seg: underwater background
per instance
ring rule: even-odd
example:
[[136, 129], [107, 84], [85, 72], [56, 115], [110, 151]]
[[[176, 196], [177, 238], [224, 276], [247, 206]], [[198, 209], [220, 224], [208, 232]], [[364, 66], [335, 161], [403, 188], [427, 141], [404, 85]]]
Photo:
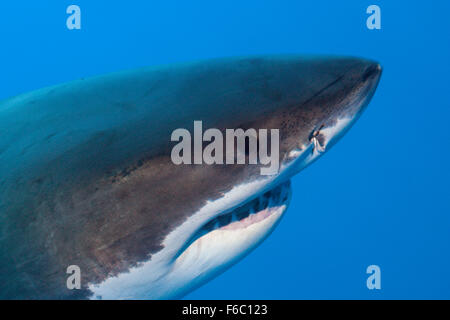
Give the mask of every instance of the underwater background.
[[[270, 237], [246, 258], [220, 276], [185, 297], [193, 299], [450, 299], [450, 96], [450, 50], [450, 1], [363, 1], [359, 0], [337, 1], [144, 1], [64, 0], [30, 1], [17, 0], [0, 2], [0, 99], [47, 86], [85, 77], [144, 66], [228, 56], [281, 53], [351, 55], [374, 59], [380, 62], [384, 70], [378, 90], [363, 116], [340, 142], [320, 160], [293, 178], [293, 198], [286, 215]], [[81, 30], [68, 30], [66, 8], [74, 3], [81, 8]], [[368, 30], [366, 8], [373, 3], [381, 8], [381, 30]], [[369, 290], [366, 285], [368, 265], [378, 265], [381, 269], [381, 290]]]

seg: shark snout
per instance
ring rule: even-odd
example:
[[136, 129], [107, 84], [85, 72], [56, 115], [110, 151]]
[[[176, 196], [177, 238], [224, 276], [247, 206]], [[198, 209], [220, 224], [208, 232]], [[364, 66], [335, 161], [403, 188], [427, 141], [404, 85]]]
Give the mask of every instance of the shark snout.
[[358, 59], [354, 67], [349, 70], [342, 76], [341, 83], [336, 84], [337, 89], [334, 94], [334, 98], [330, 98], [328, 108], [328, 115], [323, 122], [318, 122], [317, 127], [311, 139], [316, 145], [315, 149], [322, 152], [331, 148], [351, 127], [359, 118], [371, 100], [377, 88], [382, 72], [382, 66], [377, 62], [362, 59]]
[[377, 62], [367, 62], [367, 65], [361, 76], [361, 81], [364, 87], [364, 90], [361, 90], [364, 101], [362, 107], [366, 106], [372, 97], [379, 83], [382, 73], [382, 69], [381, 65]]
[[[300, 155], [305, 150], [312, 149], [311, 156], [299, 162], [298, 171], [313, 162], [337, 143], [360, 117], [374, 95], [382, 73], [382, 68], [378, 62], [359, 58], [325, 58], [316, 62], [313, 68], [302, 74], [303, 78], [310, 79], [310, 91], [306, 91], [306, 102], [298, 103], [296, 107], [289, 112], [290, 121], [291, 127], [297, 127], [292, 139], [296, 141], [296, 146], [291, 147], [289, 155]], [[290, 137], [289, 131], [286, 135]]]
[[379, 83], [381, 77], [382, 71], [382, 67], [378, 62], [370, 61], [364, 61], [363, 69], [356, 71], [360, 73], [359, 79], [353, 85], [352, 93], [349, 96], [348, 102], [346, 107], [348, 111], [348, 115], [353, 118], [359, 118], [359, 117], [369, 103], [373, 96]]
[[372, 63], [371, 62], [364, 72], [362, 76], [362, 81], [369, 81], [376, 82], [378, 81], [380, 77], [382, 72], [382, 68], [380, 64], [375, 62]]

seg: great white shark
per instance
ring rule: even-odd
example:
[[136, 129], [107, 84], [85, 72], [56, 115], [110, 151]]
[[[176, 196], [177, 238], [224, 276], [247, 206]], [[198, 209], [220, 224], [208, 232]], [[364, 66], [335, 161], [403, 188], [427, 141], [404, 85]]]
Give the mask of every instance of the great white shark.
[[[374, 94], [381, 75], [381, 66], [373, 61], [350, 57], [310, 56], [258, 56], [219, 59], [147, 68], [84, 79], [23, 94], [0, 102], [0, 299], [165, 299], [181, 297], [233, 265], [263, 241], [277, 225], [287, 208], [291, 197], [290, 178], [329, 150], [360, 116]], [[272, 175], [260, 175], [261, 165], [176, 165], [171, 160], [171, 133], [178, 128], [192, 129], [195, 120], [201, 120], [205, 128], [279, 129], [279, 171]], [[81, 273], [81, 289], [68, 290], [66, 270], [71, 265], [79, 266]]]

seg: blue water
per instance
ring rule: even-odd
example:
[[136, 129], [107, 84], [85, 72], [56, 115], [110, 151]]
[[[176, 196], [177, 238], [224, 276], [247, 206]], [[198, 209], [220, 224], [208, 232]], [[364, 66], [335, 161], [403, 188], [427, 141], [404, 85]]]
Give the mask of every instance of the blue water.
[[[359, 299], [402, 298], [450, 298], [450, 169], [449, 87], [450, 55], [449, 1], [269, 1], [160, 1], [102, 1], [80, 0], [28, 1], [1, 1], [0, 8], [0, 68], [1, 74], [0, 99], [42, 87], [88, 76], [142, 66], [235, 55], [283, 53], [317, 53], [355, 55], [379, 60], [385, 69], [378, 91], [366, 112], [353, 128], [329, 153], [293, 179], [294, 194], [290, 208], [279, 226], [265, 242], [245, 259], [219, 277], [186, 297], [194, 299], [286, 299], [355, 298]], [[82, 13], [82, 29], [69, 31], [66, 27], [66, 9], [69, 4], [80, 5]], [[380, 5], [382, 15], [382, 30], [366, 29], [366, 8], [371, 4]], [[381, 290], [368, 290], [366, 286], [366, 268], [373, 263], [381, 267]]]

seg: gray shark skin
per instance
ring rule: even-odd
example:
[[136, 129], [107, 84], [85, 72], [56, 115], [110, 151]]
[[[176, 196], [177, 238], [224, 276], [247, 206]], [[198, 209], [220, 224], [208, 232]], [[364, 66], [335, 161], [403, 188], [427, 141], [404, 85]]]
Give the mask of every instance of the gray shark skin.
[[[357, 58], [317, 56], [259, 56], [214, 60], [140, 69], [80, 80], [20, 95], [0, 102], [0, 299], [164, 299], [180, 297], [222, 272], [247, 254], [270, 234], [287, 208], [291, 195], [289, 179], [328, 150], [351, 126], [359, 117], [375, 92], [381, 73], [379, 63]], [[171, 133], [179, 127], [193, 132], [193, 120], [201, 120], [205, 128], [279, 129], [280, 134], [279, 173], [268, 177], [260, 174], [261, 165], [174, 165], [169, 157], [175, 143], [170, 141]], [[68, 265], [78, 265], [81, 271], [81, 289], [69, 290], [66, 285]]]

